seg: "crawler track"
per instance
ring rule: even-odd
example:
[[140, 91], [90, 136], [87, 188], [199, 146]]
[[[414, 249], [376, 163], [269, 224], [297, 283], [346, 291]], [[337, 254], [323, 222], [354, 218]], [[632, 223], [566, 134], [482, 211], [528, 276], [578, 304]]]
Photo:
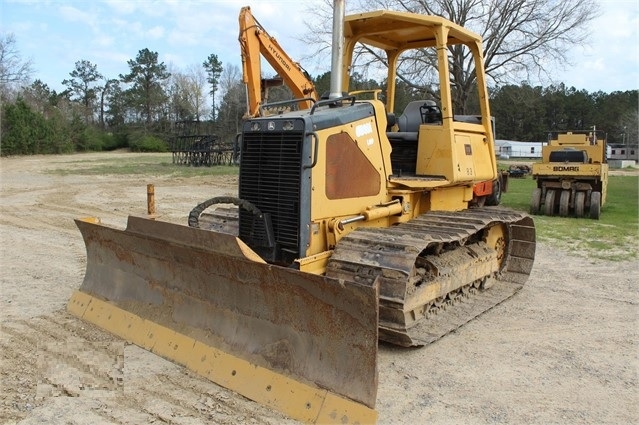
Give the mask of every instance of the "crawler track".
[[359, 228], [340, 240], [329, 262], [326, 275], [368, 284], [379, 278], [380, 284], [380, 339], [402, 346], [420, 346], [434, 341], [508, 298], [520, 289], [528, 278], [532, 268], [535, 252], [535, 232], [533, 220], [526, 214], [496, 207], [488, 207], [458, 212], [429, 212], [409, 222], [389, 228]]

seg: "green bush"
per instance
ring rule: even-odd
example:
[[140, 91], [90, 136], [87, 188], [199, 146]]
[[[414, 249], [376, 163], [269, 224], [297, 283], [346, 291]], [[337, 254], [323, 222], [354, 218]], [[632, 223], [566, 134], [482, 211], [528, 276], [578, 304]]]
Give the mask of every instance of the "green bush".
[[[51, 110], [46, 117], [42, 114], [34, 112], [32, 108], [22, 99], [18, 99], [15, 103], [6, 103], [2, 109], [2, 144], [0, 148], [0, 152], [3, 156], [14, 155], [52, 154], [70, 153], [76, 151], [106, 151], [129, 147], [127, 135], [108, 133], [96, 127], [85, 124], [82, 117], [75, 113], [70, 121], [56, 109]], [[154, 141], [141, 140], [138, 151], [158, 151], [167, 147]]]
[[103, 139], [103, 150], [109, 151], [123, 148], [127, 148], [129, 146], [128, 139], [127, 135], [123, 133], [105, 133], [102, 135]]
[[128, 145], [126, 135], [108, 133], [94, 127], [86, 127], [79, 137], [78, 140], [77, 150], [88, 151], [110, 151], [121, 148], [126, 148]]
[[103, 132], [91, 126], [85, 128], [81, 137], [82, 142], [81, 146], [82, 150], [91, 151], [101, 151], [105, 150], [104, 145]]
[[150, 135], [145, 135], [140, 137], [131, 137], [129, 144], [130, 149], [135, 152], [168, 152], [168, 144], [163, 140], [157, 137]]
[[34, 112], [30, 106], [22, 99], [18, 99], [15, 103], [4, 104], [2, 110], [2, 143], [0, 150], [1, 156], [18, 155], [49, 154], [69, 153], [73, 151], [73, 144], [69, 137], [70, 132], [63, 118], [53, 111], [47, 119], [41, 114]]

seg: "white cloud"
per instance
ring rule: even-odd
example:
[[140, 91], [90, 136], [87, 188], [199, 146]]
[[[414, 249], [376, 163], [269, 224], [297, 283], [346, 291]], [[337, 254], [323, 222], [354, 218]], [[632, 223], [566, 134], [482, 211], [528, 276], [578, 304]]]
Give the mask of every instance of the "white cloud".
[[104, 34], [94, 37], [94, 44], [101, 47], [110, 47], [114, 45], [114, 38], [111, 36]]
[[125, 15], [131, 14], [135, 12], [137, 8], [138, 2], [134, 1], [112, 0], [105, 0], [104, 3], [116, 13], [120, 14]]
[[166, 54], [161, 57], [160, 61], [168, 65], [170, 69], [174, 69], [177, 71], [181, 71], [185, 69], [184, 59], [180, 55], [170, 54]]
[[149, 37], [149, 38], [156, 39], [162, 38], [164, 36], [165, 32], [164, 28], [161, 26], [156, 26], [152, 28], [146, 31], [146, 32]]
[[145, 33], [143, 24], [138, 21], [133, 22], [127, 22], [123, 29], [123, 33], [120, 33], [119, 35], [121, 39], [126, 37], [143, 38]]
[[612, 37], [631, 38], [636, 37], [637, 33], [638, 18], [637, 13], [637, 2], [612, 1], [610, 2], [602, 1], [601, 3], [603, 14], [599, 21], [598, 26], [606, 29], [607, 33]]
[[[589, 24], [590, 32], [587, 42], [573, 46], [567, 56], [570, 63], [562, 63], [552, 62], [547, 65], [547, 70], [551, 73], [554, 84], [564, 83], [567, 87], [574, 87], [580, 90], [584, 89], [590, 92], [602, 91], [606, 92], [632, 90], [638, 88], [639, 83], [638, 76], [639, 64], [637, 47], [639, 43], [639, 37], [637, 31], [639, 24], [639, 5], [636, 1], [620, 0], [600, 1], [600, 16]], [[541, 82], [531, 81], [532, 85], [539, 84], [546, 85], [550, 82], [542, 79]]]
[[71, 22], [90, 23], [94, 21], [94, 15], [71, 6], [64, 5], [59, 8], [60, 16], [64, 19]]

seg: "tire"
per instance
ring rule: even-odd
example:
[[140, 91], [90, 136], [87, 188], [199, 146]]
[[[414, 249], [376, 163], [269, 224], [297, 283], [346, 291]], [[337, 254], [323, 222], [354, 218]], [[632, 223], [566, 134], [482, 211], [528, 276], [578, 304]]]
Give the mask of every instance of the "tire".
[[531, 199], [531, 205], [530, 210], [531, 214], [540, 214], [541, 198], [542, 190], [539, 188], [535, 188], [533, 191]]
[[493, 181], [492, 186], [492, 193], [486, 197], [486, 205], [492, 206], [496, 206], [500, 204], [502, 193], [501, 178], [499, 177]]
[[570, 205], [570, 197], [571, 191], [569, 190], [562, 190], [560, 195], [559, 210], [559, 216], [563, 217], [567, 217], [569, 215]]
[[590, 218], [599, 220], [601, 209], [601, 193], [599, 192], [592, 192], [591, 194], [590, 211]]
[[554, 215], [555, 203], [555, 197], [556, 191], [554, 190], [548, 190], [546, 194], [546, 195], [544, 203], [544, 209], [545, 215], [549, 216], [553, 216]]
[[585, 192], [581, 191], [577, 191], [579, 192], [576, 192], [574, 206], [575, 216], [580, 218], [584, 216], [585, 202]]

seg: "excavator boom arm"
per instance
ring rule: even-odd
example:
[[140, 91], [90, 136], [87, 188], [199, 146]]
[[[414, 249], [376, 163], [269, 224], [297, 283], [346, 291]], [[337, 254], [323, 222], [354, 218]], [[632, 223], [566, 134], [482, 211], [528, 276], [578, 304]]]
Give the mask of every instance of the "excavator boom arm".
[[[247, 85], [248, 109], [248, 116], [256, 117], [260, 115], [259, 109], [264, 100], [262, 95], [261, 60], [262, 55], [274, 69], [292, 91], [295, 98], [311, 98], [315, 100], [319, 98], [312, 82], [304, 69], [285, 52], [274, 37], [270, 36], [252, 14], [249, 7], [243, 7], [240, 12], [239, 23], [240, 28], [239, 39], [241, 50], [243, 73], [243, 82]], [[310, 101], [304, 101], [299, 104], [303, 110], [311, 107]]]

